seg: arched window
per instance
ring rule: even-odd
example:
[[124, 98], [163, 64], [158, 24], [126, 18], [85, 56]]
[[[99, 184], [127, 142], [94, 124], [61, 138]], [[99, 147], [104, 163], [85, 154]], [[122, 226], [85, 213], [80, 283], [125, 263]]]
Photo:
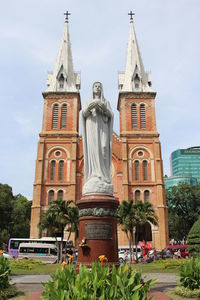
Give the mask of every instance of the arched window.
[[140, 125], [141, 129], [145, 129], [146, 127], [146, 115], [145, 108], [145, 104], [141, 104], [140, 107]]
[[63, 199], [63, 190], [59, 190], [57, 194], [57, 198], [60, 199], [64, 200]]
[[148, 202], [150, 199], [150, 192], [147, 190], [145, 190], [144, 193], [144, 202]]
[[134, 167], [135, 179], [137, 182], [139, 179], [139, 162], [137, 159], [134, 163]]
[[59, 181], [63, 180], [64, 174], [64, 162], [62, 159], [60, 162], [59, 160], [59, 165], [58, 176], [58, 180], [61, 180]]
[[62, 129], [66, 128], [67, 114], [67, 104], [63, 104], [61, 108], [61, 127]]
[[137, 128], [137, 107], [135, 103], [134, 102], [131, 106], [131, 110], [132, 122], [132, 126], [133, 130], [135, 128]]
[[48, 194], [48, 201], [49, 203], [54, 200], [54, 191], [52, 190], [50, 190]]
[[59, 108], [58, 104], [54, 104], [53, 108], [52, 119], [52, 127], [53, 129], [57, 129], [58, 127], [58, 108]]
[[135, 192], [135, 201], [140, 200], [140, 192], [141, 191], [137, 190]]
[[55, 169], [56, 163], [53, 159], [50, 164], [50, 180], [54, 180], [55, 178]]
[[143, 162], [143, 180], [146, 180], [144, 181], [148, 180], [148, 163], [145, 159]]

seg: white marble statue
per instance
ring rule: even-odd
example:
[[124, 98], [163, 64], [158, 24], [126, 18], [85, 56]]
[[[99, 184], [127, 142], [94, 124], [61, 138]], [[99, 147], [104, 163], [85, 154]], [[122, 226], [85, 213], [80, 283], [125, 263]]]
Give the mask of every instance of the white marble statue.
[[82, 122], [84, 158], [84, 170], [85, 182], [83, 188], [83, 195], [88, 194], [96, 194], [94, 193], [102, 194], [106, 194], [113, 195], [113, 186], [111, 182], [111, 173], [112, 151], [112, 143], [113, 121], [113, 114], [111, 109], [110, 104], [104, 97], [102, 84], [99, 82], [95, 82], [93, 85], [93, 92], [92, 97], [84, 106], [82, 112]]

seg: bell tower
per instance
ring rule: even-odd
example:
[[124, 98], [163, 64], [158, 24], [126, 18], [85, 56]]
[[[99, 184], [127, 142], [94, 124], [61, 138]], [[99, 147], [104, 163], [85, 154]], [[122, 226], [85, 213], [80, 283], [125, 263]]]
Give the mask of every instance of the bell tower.
[[68, 18], [69, 14], [67, 11], [63, 34], [53, 73], [48, 73], [47, 82], [47, 87], [45, 92], [43, 92], [44, 104], [42, 130], [39, 136], [35, 173], [35, 178], [33, 192], [33, 201], [31, 213], [31, 223], [30, 238], [37, 238], [39, 233], [38, 226], [41, 217], [41, 213], [46, 211], [51, 200], [55, 200], [59, 197], [65, 200], [71, 200], [75, 201], [76, 195], [76, 160], [78, 143], [79, 121], [79, 112], [81, 108], [80, 91], [80, 74], [74, 72], [73, 66], [71, 46], [69, 34], [69, 29]]
[[133, 20], [133, 14], [131, 11], [130, 16], [130, 30], [127, 53], [125, 72], [118, 74], [118, 87], [119, 91], [118, 104], [118, 108], [120, 116], [120, 136], [122, 143], [122, 170], [123, 178], [122, 182], [123, 200], [139, 200], [151, 202], [159, 219], [157, 227], [151, 224], [143, 232], [143, 237], [139, 240], [148, 239], [153, 241], [153, 246], [159, 249], [164, 248], [168, 242], [168, 235], [167, 208], [165, 198], [165, 190], [163, 178], [163, 168], [161, 154], [161, 147], [156, 125], [155, 102], [156, 94], [152, 89], [151, 73], [146, 73], [144, 67], [135, 32]]

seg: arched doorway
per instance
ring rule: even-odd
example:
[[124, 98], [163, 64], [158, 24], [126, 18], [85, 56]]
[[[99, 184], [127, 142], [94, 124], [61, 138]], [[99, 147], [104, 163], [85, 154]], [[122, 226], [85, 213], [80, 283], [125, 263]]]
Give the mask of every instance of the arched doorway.
[[144, 242], [152, 241], [152, 232], [150, 223], [146, 223], [145, 225], [140, 225], [136, 227], [136, 239], [138, 242], [141, 241], [146, 241]]

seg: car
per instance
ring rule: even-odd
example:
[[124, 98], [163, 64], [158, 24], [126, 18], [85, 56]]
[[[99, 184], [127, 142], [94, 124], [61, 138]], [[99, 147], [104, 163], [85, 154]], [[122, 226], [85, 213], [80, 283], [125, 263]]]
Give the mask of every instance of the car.
[[[123, 264], [130, 261], [130, 252], [129, 248], [121, 248], [118, 253], [119, 261], [122, 265]], [[138, 244], [137, 249], [137, 259], [138, 261], [142, 261], [143, 257], [141, 245], [140, 247]], [[133, 249], [133, 256], [132, 258], [134, 262], [136, 259], [136, 247], [134, 244]]]
[[130, 261], [130, 252], [128, 250], [122, 249], [120, 251], [119, 249], [118, 255], [120, 264], [123, 264], [127, 262], [128, 261]]
[[[137, 258], [138, 262], [142, 261], [143, 259], [143, 255], [142, 248], [139, 244], [137, 247]], [[136, 260], [136, 247], [134, 244], [133, 249], [133, 260]]]
[[178, 245], [178, 244], [176, 245], [168, 245], [167, 248], [168, 249], [171, 251], [172, 256], [175, 256], [175, 258], [177, 253], [179, 249], [180, 250], [180, 254], [182, 258], [186, 258], [186, 260], [189, 256], [188, 245], [186, 244], [182, 245]]

